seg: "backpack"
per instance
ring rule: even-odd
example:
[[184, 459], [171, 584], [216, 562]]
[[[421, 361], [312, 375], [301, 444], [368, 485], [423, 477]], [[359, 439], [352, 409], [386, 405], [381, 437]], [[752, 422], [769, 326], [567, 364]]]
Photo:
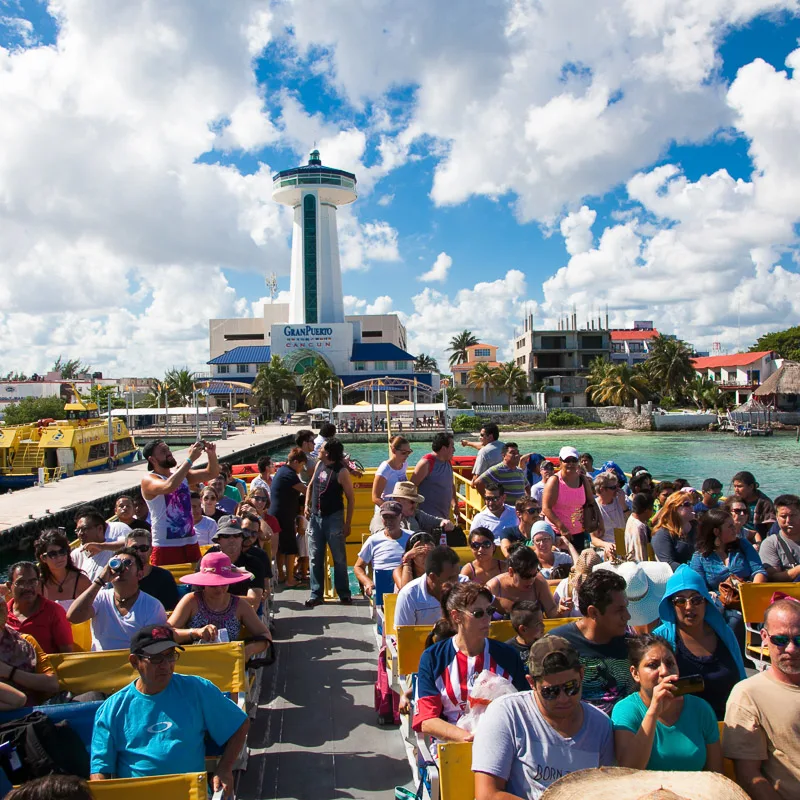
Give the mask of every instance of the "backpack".
[[27, 715], [0, 725], [0, 765], [13, 784], [17, 785], [34, 778], [54, 774], [75, 775], [88, 780], [90, 764], [87, 749], [79, 736], [66, 720], [55, 724], [45, 713], [35, 711]]

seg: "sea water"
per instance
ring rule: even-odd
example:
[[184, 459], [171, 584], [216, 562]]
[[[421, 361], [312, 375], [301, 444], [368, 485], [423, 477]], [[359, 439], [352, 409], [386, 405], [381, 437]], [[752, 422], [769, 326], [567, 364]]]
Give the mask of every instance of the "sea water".
[[[595, 468], [600, 467], [604, 461], [613, 460], [628, 474], [634, 466], [644, 465], [656, 479], [686, 478], [693, 487], [699, 488], [705, 478], [714, 477], [721, 481], [726, 491], [730, 491], [730, 482], [735, 473], [743, 470], [752, 471], [765, 494], [773, 498], [782, 493], [800, 493], [800, 443], [795, 441], [795, 434], [777, 434], [771, 437], [736, 437], [732, 434], [704, 432], [682, 433], [586, 433], [567, 435], [556, 432], [531, 436], [519, 431], [501, 435], [502, 440], [517, 442], [522, 453], [534, 452], [556, 457], [561, 446], [570, 445], [593, 456]], [[349, 455], [367, 467], [377, 467], [388, 455], [387, 443], [358, 444], [348, 442], [345, 447]], [[430, 449], [426, 442], [411, 442], [413, 452], [408, 462], [411, 467]], [[456, 455], [475, 455], [475, 449], [460, 447], [461, 435], [456, 434]], [[273, 455], [277, 461], [286, 456], [286, 450]]]

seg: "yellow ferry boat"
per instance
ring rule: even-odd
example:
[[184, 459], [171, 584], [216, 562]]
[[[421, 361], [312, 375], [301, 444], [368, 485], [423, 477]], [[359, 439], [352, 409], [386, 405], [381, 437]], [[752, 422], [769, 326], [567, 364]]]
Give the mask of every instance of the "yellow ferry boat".
[[97, 403], [81, 400], [76, 390], [76, 401], [65, 405], [66, 420], [41, 419], [37, 423], [0, 427], [0, 487], [16, 489], [34, 485], [40, 478], [39, 469], [44, 470], [44, 480], [49, 481], [75, 474], [82, 474], [111, 468], [132, 461], [138, 450], [123, 418], [112, 418], [110, 432], [107, 419], [100, 419]]

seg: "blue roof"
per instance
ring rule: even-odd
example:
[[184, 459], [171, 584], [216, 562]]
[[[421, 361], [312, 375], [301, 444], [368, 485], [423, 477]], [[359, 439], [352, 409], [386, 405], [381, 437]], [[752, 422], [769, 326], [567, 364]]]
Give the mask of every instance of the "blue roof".
[[207, 362], [209, 364], [216, 364], [220, 365], [231, 364], [257, 364], [268, 363], [270, 360], [270, 346], [240, 346], [234, 348], [215, 358]]
[[371, 379], [378, 378], [402, 378], [408, 380], [412, 380], [416, 378], [419, 384], [423, 384], [428, 386], [432, 386], [432, 373], [408, 373], [386, 372], [378, 373], [358, 372], [344, 376], [340, 376], [345, 388], [352, 384]]
[[[208, 395], [227, 395], [231, 394], [235, 395], [250, 394], [250, 390], [239, 386], [230, 386], [221, 382], [212, 381], [208, 385], [205, 390]], [[255, 378], [240, 377], [236, 377], [236, 383], [252, 383]]]
[[415, 357], [393, 344], [389, 343], [354, 343], [351, 361], [414, 361]]

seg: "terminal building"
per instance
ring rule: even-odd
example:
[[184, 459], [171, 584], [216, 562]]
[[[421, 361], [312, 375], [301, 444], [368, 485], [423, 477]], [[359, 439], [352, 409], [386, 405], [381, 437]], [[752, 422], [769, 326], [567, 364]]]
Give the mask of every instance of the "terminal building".
[[[248, 391], [225, 382], [252, 384], [260, 367], [277, 355], [295, 375], [299, 386], [304, 372], [320, 357], [341, 380], [342, 395], [348, 393], [348, 388], [372, 379], [390, 379], [383, 383], [398, 394], [394, 399], [401, 400], [409, 396], [408, 380], [417, 380], [420, 390], [439, 391], [438, 373], [414, 373], [414, 356], [406, 350], [406, 331], [396, 314], [345, 316], [337, 228], [337, 208], [357, 200], [357, 181], [354, 174], [322, 165], [319, 152], [314, 150], [307, 165], [279, 172], [273, 179], [273, 200], [292, 207], [294, 213], [291, 254], [289, 303], [264, 303], [263, 317], [209, 321], [209, 395], [221, 404], [247, 398]], [[297, 403], [303, 402], [298, 390]], [[354, 387], [353, 392], [366, 390]], [[391, 378], [399, 379], [393, 386]]]

